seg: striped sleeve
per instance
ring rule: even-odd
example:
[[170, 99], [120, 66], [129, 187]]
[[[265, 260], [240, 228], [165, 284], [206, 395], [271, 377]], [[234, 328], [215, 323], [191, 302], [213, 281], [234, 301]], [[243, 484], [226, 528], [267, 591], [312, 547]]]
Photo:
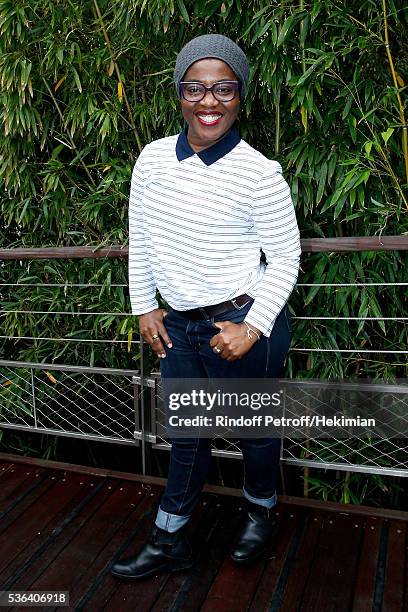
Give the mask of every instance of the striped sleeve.
[[297, 280], [301, 250], [300, 245], [299, 232], [289, 186], [282, 175], [282, 169], [278, 161], [273, 163], [259, 181], [253, 199], [253, 222], [268, 264], [261, 280], [255, 288], [255, 299], [244, 321], [259, 329], [266, 337], [270, 336], [275, 320], [287, 301]]
[[130, 296], [132, 315], [139, 315], [144, 314], [158, 308], [158, 303], [156, 299], [156, 287], [150, 263], [148, 258], [143, 227], [142, 204], [141, 197], [144, 187], [144, 175], [143, 170], [142, 155], [140, 155], [135, 165], [132, 173], [129, 203], [129, 256], [128, 263], [129, 285], [129, 294]]

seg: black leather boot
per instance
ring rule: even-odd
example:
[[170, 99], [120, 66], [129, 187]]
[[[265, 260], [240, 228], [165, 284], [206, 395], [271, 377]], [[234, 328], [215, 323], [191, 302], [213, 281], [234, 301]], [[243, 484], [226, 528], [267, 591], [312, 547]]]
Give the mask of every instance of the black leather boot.
[[268, 509], [257, 504], [254, 504], [248, 501], [246, 504], [247, 508], [244, 526], [240, 534], [237, 544], [231, 554], [231, 558], [236, 562], [243, 563], [251, 561], [256, 559], [264, 553], [273, 536], [277, 531], [277, 521], [273, 509]]
[[137, 556], [125, 558], [115, 563], [111, 568], [111, 572], [115, 577], [129, 580], [143, 578], [158, 572], [172, 572], [190, 568], [193, 564], [192, 549], [181, 528], [175, 533], [170, 533], [161, 529], [154, 525], [147, 543]]

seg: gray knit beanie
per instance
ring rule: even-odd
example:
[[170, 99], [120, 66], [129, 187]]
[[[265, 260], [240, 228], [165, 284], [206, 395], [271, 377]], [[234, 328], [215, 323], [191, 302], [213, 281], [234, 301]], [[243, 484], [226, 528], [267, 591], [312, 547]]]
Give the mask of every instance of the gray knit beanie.
[[236, 75], [241, 85], [241, 99], [245, 99], [249, 74], [249, 63], [245, 54], [237, 44], [227, 37], [219, 34], [208, 34], [199, 36], [193, 39], [186, 44], [179, 53], [176, 59], [176, 63], [174, 73], [174, 80], [178, 96], [179, 94], [179, 84], [188, 68], [195, 62], [201, 59], [208, 58], [214, 58], [219, 59], [227, 63]]

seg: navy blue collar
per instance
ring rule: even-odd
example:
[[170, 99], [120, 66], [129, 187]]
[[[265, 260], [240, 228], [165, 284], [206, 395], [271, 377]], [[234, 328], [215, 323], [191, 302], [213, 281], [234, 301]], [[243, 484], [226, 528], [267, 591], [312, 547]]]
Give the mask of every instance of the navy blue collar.
[[[235, 124], [220, 140], [208, 148], [197, 153], [197, 156], [208, 166], [217, 161], [231, 151], [241, 140], [239, 132]], [[176, 145], [176, 154], [178, 161], [182, 161], [187, 158], [192, 156], [195, 154], [188, 141], [187, 136], [188, 126], [179, 134]]]

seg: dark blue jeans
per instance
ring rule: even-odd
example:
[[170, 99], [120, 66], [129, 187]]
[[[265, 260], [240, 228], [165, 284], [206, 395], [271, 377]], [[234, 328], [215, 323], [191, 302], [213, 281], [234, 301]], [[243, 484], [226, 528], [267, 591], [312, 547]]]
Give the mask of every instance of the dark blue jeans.
[[[214, 334], [220, 331], [214, 324], [214, 320], [190, 321], [171, 309], [165, 320], [166, 327], [173, 344], [173, 349], [166, 349], [167, 357], [161, 360], [161, 378], [252, 378], [279, 377], [290, 345], [290, 315], [286, 305], [277, 318], [269, 338], [262, 336], [242, 359], [230, 363], [212, 351], [209, 343]], [[189, 519], [193, 509], [201, 493], [209, 470], [211, 455], [210, 438], [174, 438], [172, 444], [168, 481], [161, 499], [156, 521], [158, 527], [173, 532], [182, 527]], [[269, 508], [277, 504], [276, 489], [281, 440], [276, 438], [261, 438], [257, 439], [241, 439], [239, 443], [244, 459], [244, 479], [243, 494], [250, 501]], [[215, 317], [216, 321], [230, 320], [236, 324], [243, 321], [251, 306], [252, 302], [242, 308], [229, 311]]]

